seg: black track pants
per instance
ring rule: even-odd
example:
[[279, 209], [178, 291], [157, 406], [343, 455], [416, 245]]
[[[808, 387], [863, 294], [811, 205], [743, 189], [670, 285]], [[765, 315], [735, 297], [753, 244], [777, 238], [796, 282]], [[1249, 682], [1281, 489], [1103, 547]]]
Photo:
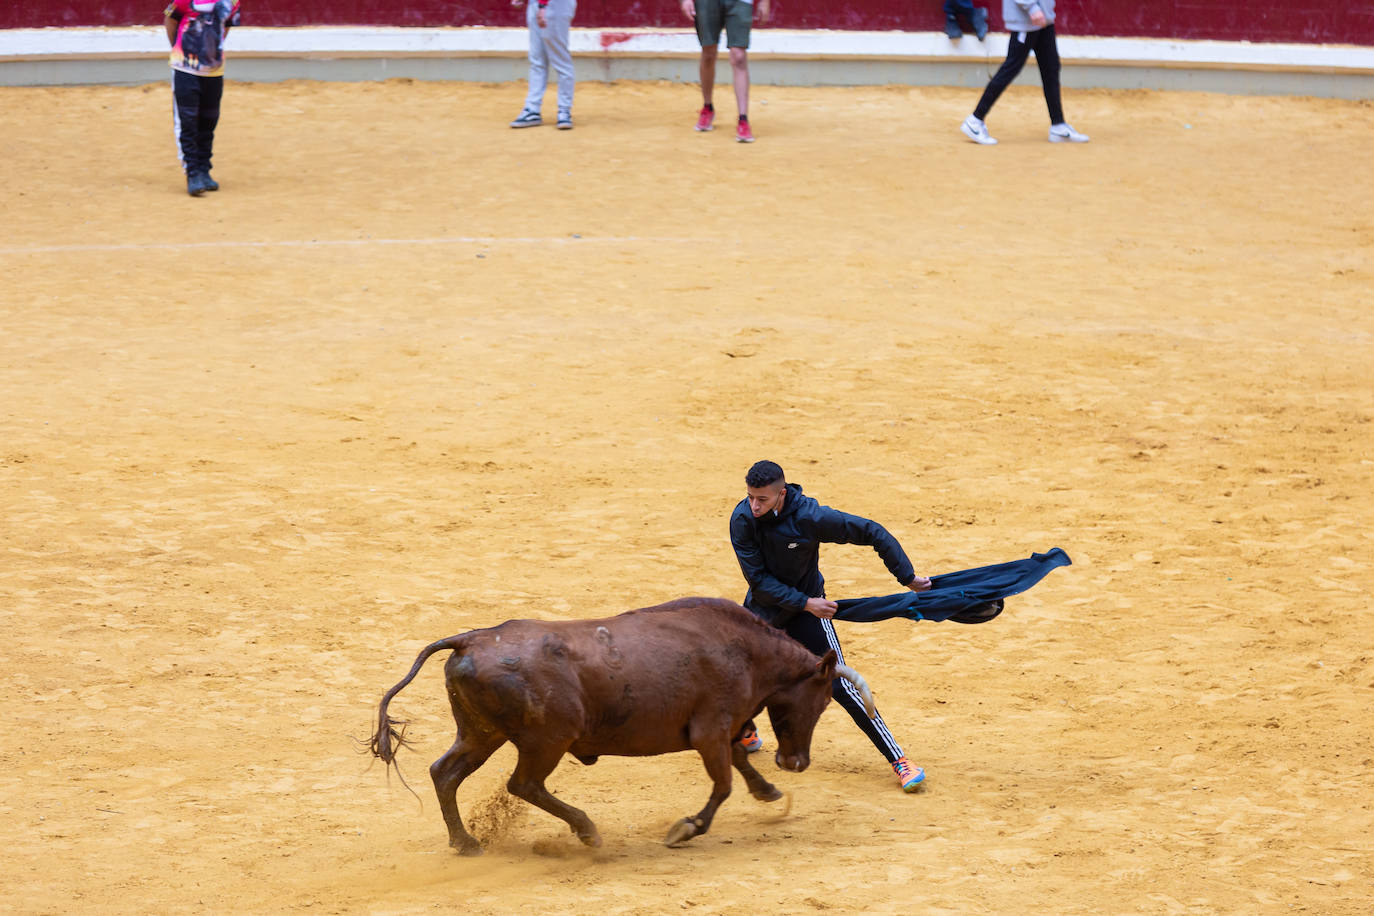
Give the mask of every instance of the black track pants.
[[1006, 59], [990, 80], [973, 113], [980, 119], [985, 119], [1002, 93], [1020, 73], [1031, 53], [1035, 53], [1051, 124], [1058, 124], [1064, 122], [1059, 78], [1060, 62], [1053, 24], [1034, 32], [1011, 32]]
[[210, 170], [214, 133], [220, 114], [220, 105], [223, 89], [223, 77], [206, 77], [175, 70], [173, 75], [174, 109], [174, 124], [177, 136], [180, 162], [188, 175]]

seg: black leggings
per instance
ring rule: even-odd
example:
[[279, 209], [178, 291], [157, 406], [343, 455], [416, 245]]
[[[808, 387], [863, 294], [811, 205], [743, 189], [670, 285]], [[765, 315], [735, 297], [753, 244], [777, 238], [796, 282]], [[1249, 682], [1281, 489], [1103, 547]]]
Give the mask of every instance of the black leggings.
[[223, 89], [223, 77], [206, 77], [175, 70], [173, 74], [174, 108], [174, 120], [182, 165], [188, 174], [206, 172], [210, 170], [214, 133], [220, 114], [220, 107]]
[[[869, 719], [858, 691], [848, 681], [838, 678], [832, 684], [832, 695], [890, 763], [903, 756], [903, 750], [889, 731], [881, 715]], [[834, 649], [840, 663], [845, 661], [831, 621], [818, 618], [802, 610], [794, 615], [781, 629], [817, 656], [822, 656], [829, 650]]]
[[980, 120], [984, 120], [1002, 93], [1021, 72], [1030, 53], [1035, 53], [1051, 124], [1063, 123], [1064, 119], [1062, 108], [1059, 78], [1060, 64], [1053, 24], [1035, 31], [1011, 33], [1006, 59], [990, 80], [973, 113]]

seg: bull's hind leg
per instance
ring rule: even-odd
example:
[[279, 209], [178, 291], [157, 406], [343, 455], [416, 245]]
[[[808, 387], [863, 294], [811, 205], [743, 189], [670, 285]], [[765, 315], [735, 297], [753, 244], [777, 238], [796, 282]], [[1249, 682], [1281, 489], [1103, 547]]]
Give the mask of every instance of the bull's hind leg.
[[746, 786], [751, 795], [756, 799], [767, 802], [775, 801], [783, 797], [783, 793], [759, 773], [751, 764], [748, 751], [737, 742], [731, 742], [731, 760], [732, 764], [745, 780]]
[[545, 780], [554, 769], [561, 758], [565, 748], [530, 750], [520, 748], [517, 764], [508, 784], [509, 791], [519, 797], [566, 822], [581, 842], [590, 847], [599, 847], [602, 841], [597, 829], [584, 812], [559, 800], [546, 789]]
[[475, 740], [467, 738], [461, 732], [453, 746], [430, 766], [430, 773], [449, 834], [449, 845], [465, 856], [481, 855], [482, 850], [477, 840], [468, 833], [462, 822], [456, 801], [456, 792], [460, 784], [483, 764], [507, 740], [503, 737], [490, 736]]

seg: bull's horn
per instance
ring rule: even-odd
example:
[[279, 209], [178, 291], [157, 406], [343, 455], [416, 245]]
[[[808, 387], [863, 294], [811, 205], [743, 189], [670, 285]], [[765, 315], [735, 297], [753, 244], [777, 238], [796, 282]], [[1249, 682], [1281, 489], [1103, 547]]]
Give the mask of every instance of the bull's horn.
[[835, 674], [853, 685], [859, 691], [867, 714], [871, 720], [877, 717], [877, 712], [871, 690], [865, 679], [853, 669], [844, 664], [837, 664]]

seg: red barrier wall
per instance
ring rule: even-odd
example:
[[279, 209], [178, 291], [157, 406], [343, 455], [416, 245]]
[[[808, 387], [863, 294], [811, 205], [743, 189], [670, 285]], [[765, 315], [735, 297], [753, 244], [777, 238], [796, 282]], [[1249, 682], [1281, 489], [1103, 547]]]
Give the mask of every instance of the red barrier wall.
[[[1061, 34], [1374, 45], [1374, 0], [1341, 3], [1336, 0], [1251, 0], [1059, 0], [1058, 28]], [[391, 4], [382, 0], [243, 0], [245, 24], [262, 26], [343, 25], [447, 26], [516, 26], [524, 24], [523, 12], [510, 6], [508, 0], [403, 0]], [[839, 9], [824, 3], [774, 0], [774, 27], [800, 29], [938, 31], [943, 25], [942, 0], [849, 0]], [[158, 24], [163, 6], [156, 0], [54, 0], [50, 2], [6, 2], [0, 5], [0, 28], [63, 26], [121, 26]], [[575, 24], [584, 27], [688, 27], [676, 0], [580, 0]], [[979, 5], [989, 6], [994, 27], [1001, 27], [1001, 0], [974, 0]]]

